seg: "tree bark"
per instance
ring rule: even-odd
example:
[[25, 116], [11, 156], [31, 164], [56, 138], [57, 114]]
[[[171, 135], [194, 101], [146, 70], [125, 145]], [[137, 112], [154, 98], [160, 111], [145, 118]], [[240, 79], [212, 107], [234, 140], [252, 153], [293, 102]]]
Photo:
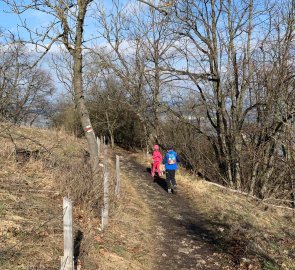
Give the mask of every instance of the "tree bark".
[[82, 48], [83, 34], [84, 22], [86, 10], [88, 4], [78, 1], [79, 9], [76, 27], [75, 48], [70, 51], [72, 55], [74, 63], [73, 72], [73, 85], [75, 96], [75, 102], [79, 115], [88, 145], [88, 149], [90, 154], [92, 172], [96, 173], [98, 166], [99, 157], [98, 156], [98, 148], [95, 134], [92, 127], [90, 119], [88, 110], [86, 106], [83, 88], [83, 80], [82, 71], [83, 61]]

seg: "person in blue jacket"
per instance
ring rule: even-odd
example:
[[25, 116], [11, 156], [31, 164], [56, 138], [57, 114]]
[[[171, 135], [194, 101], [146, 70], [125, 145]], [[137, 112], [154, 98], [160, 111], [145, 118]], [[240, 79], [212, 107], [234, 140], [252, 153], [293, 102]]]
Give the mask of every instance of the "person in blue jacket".
[[177, 154], [173, 149], [173, 146], [169, 146], [168, 149], [168, 150], [163, 159], [162, 163], [165, 164], [166, 177], [166, 181], [168, 190], [168, 194], [172, 192], [172, 188], [174, 191], [177, 187], [177, 184], [175, 178], [175, 173], [178, 168], [178, 164], [180, 161], [180, 160]]

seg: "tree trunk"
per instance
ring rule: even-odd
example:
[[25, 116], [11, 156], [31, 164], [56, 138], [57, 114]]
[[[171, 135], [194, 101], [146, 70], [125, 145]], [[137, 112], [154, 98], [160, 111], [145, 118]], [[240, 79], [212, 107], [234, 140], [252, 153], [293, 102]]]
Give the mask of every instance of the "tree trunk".
[[92, 172], [95, 174], [97, 171], [99, 158], [98, 155], [98, 148], [95, 134], [92, 127], [90, 119], [88, 110], [85, 103], [84, 93], [83, 89], [82, 62], [82, 47], [83, 31], [83, 27], [86, 10], [86, 6], [80, 3], [76, 29], [75, 49], [72, 52], [73, 59], [74, 63], [73, 74], [73, 85], [75, 96], [75, 102], [79, 115], [88, 145], [88, 149], [90, 154], [91, 166]]
[[114, 136], [112, 132], [110, 130], [109, 134], [110, 132], [111, 147], [113, 149], [115, 145], [114, 140]]
[[295, 208], [295, 183], [294, 176], [292, 173], [292, 175], [289, 182], [291, 193], [291, 197], [292, 203], [291, 203], [293, 208]]
[[109, 118], [108, 112], [106, 110], [106, 115], [108, 130], [111, 142], [111, 148], [113, 149], [115, 144], [114, 141], [114, 135], [113, 128], [110, 123]]
[[274, 169], [274, 158], [276, 143], [274, 142], [269, 142], [269, 145], [268, 145], [264, 154], [264, 162], [263, 175], [262, 175], [260, 180], [261, 182], [261, 187], [260, 194], [261, 198], [265, 198], [266, 197], [270, 187], [269, 186], [269, 182]]
[[254, 193], [257, 180], [257, 176], [258, 172], [259, 162], [256, 160], [255, 159], [254, 165], [252, 169], [252, 173], [250, 179], [250, 188], [249, 193], [251, 196], [255, 195]]

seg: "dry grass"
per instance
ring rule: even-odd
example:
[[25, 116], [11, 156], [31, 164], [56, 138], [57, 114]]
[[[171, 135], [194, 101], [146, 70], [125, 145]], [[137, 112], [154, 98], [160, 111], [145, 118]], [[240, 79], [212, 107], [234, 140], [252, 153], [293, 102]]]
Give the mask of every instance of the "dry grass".
[[[132, 185], [132, 180], [122, 173], [122, 192], [119, 200], [114, 195], [114, 158], [110, 152], [111, 202], [111, 214], [109, 226], [105, 232], [100, 232], [100, 211], [102, 202], [101, 193], [102, 186], [99, 178], [93, 181], [88, 166], [85, 162], [84, 151], [86, 147], [84, 142], [61, 131], [52, 131], [21, 127], [10, 127], [9, 132], [0, 125], [2, 131], [0, 135], [0, 161], [1, 165], [0, 174], [0, 239], [0, 270], [43, 269], [58, 269], [63, 246], [62, 225], [62, 196], [69, 196], [74, 202], [75, 233], [82, 233], [79, 257], [84, 270], [111, 269], [153, 269], [151, 260], [153, 247], [149, 232], [153, 226], [152, 214], [142, 199]], [[206, 224], [219, 241], [224, 242], [224, 249], [231, 254], [239, 254], [239, 269], [261, 269], [270, 270], [281, 269], [288, 270], [295, 269], [294, 259], [295, 249], [294, 214], [286, 210], [269, 207], [252, 199], [211, 185], [180, 170], [177, 175], [180, 194], [189, 199]], [[40, 150], [40, 156], [16, 163], [15, 146], [31, 151]], [[140, 156], [139, 161], [146, 160]], [[9, 134], [13, 137], [12, 141]]]
[[193, 203], [195, 207], [218, 237], [228, 245], [225, 248], [234, 255], [237, 251], [231, 246], [234, 242], [241, 243], [241, 248], [238, 260], [240, 264], [241, 269], [248, 269], [249, 265], [253, 269], [267, 269], [271, 270], [280, 269], [288, 270], [295, 269], [295, 238], [294, 225], [295, 220], [293, 211], [268, 206], [249, 197], [239, 194], [211, 185], [207, 182], [198, 178], [188, 175], [184, 170], [180, 170], [178, 177], [178, 181], [182, 191]]
[[[0, 143], [1, 147], [0, 156], [1, 167], [0, 174], [0, 183], [1, 187], [0, 196], [0, 216], [1, 214], [0, 227], [1, 231], [0, 264], [0, 269], [56, 269], [59, 265], [58, 261], [61, 254], [62, 242], [60, 235], [62, 232], [62, 222], [60, 216], [62, 212], [60, 201], [60, 196], [57, 190], [54, 190], [54, 184], [55, 180], [53, 171], [49, 170], [45, 160], [39, 160], [29, 159], [25, 162], [17, 163], [15, 155], [15, 147], [10, 138], [5, 137], [0, 137]], [[12, 127], [10, 132], [14, 138], [14, 142], [19, 147], [29, 149], [37, 146], [29, 140], [22, 137], [22, 133], [27, 137], [34, 133], [30, 128], [16, 128]], [[44, 132], [38, 131], [36, 136], [42, 136], [47, 137]]]
[[[0, 213], [1, 217], [0, 224], [0, 270], [43, 269], [60, 269], [60, 257], [63, 252], [62, 218], [62, 197], [67, 196], [74, 202], [74, 217], [75, 237], [81, 238], [75, 242], [79, 255], [79, 259], [84, 270], [110, 269], [150, 269], [151, 263], [147, 260], [150, 245], [147, 231], [150, 225], [149, 211], [139, 197], [136, 191], [130, 187], [129, 180], [122, 174], [122, 193], [119, 200], [113, 195], [114, 185], [114, 160], [110, 157], [109, 163], [110, 167], [111, 213], [109, 226], [105, 232], [100, 232], [100, 212], [102, 204], [102, 178], [93, 179], [84, 156], [85, 142], [67, 134], [62, 131], [37, 129], [26, 127], [17, 127], [0, 124], [0, 166]], [[16, 147], [30, 152], [37, 151], [40, 155], [17, 160], [15, 153]]]
[[109, 228], [104, 232], [96, 236], [96, 244], [92, 254], [97, 257], [101, 270], [114, 269], [124, 269], [145, 270], [152, 269], [151, 255], [150, 255], [153, 250], [151, 240], [149, 235], [149, 231], [152, 226], [151, 214], [149, 209], [139, 196], [136, 190], [132, 186], [128, 177], [123, 176], [122, 181], [122, 192], [120, 199], [117, 203], [117, 208], [114, 214], [111, 216]]

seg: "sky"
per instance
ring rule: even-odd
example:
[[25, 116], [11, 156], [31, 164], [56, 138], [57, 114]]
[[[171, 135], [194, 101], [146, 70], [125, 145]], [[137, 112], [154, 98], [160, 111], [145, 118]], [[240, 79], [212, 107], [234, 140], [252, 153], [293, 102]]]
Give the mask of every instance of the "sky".
[[[1, 17], [0, 26], [14, 33], [15, 33], [17, 29], [17, 25], [21, 22], [19, 17], [15, 14], [10, 12], [9, 8], [6, 4], [1, 1], [0, 2], [0, 9]], [[26, 20], [29, 25], [32, 26], [39, 26], [43, 25], [47, 22], [48, 22], [49, 17], [34, 11], [26, 11], [21, 17]]]
[[[49, 25], [53, 18], [53, 17], [44, 13], [33, 10], [28, 10], [19, 16], [19, 15], [10, 12], [10, 7], [1, 0], [0, 1], [0, 29], [8, 34], [9, 32], [15, 34], [15, 37], [19, 36], [22, 40], [28, 40], [29, 36], [28, 32], [20, 26], [24, 20], [29, 28], [35, 30], [35, 29], [44, 30], [45, 26]], [[95, 45], [102, 46], [106, 46], [105, 41], [100, 38], [97, 38], [98, 34], [98, 29], [92, 17], [93, 12], [92, 8], [95, 8], [97, 3], [103, 4], [107, 11], [108, 12], [112, 11], [113, 4], [114, 0], [98, 0], [91, 3], [86, 16], [84, 26], [84, 40], [90, 41], [85, 45], [89, 47], [95, 46], [93, 44], [94, 39], [96, 40]], [[131, 3], [139, 3], [138, 0], [115, 0], [120, 2], [120, 5], [128, 6]], [[52, 46], [51, 51], [56, 53], [60, 51], [59, 46], [56, 44]], [[28, 49], [29, 48], [35, 49], [33, 45], [27, 45]], [[43, 42], [49, 44], [50, 40], [46, 40]], [[24, 2], [30, 2], [33, 0], [24, 0]]]
[[[52, 16], [33, 10], [29, 10], [22, 14], [20, 18], [17, 14], [9, 12], [9, 7], [2, 1], [0, 0], [0, 28], [6, 33], [10, 32], [16, 35], [18, 32], [21, 38], [27, 40], [29, 36], [26, 30], [20, 27], [18, 29], [18, 25], [21, 25], [21, 20], [24, 21], [25, 20], [29, 28], [34, 29], [39, 28], [37, 29], [42, 29], [42, 26], [48, 25], [52, 19]], [[85, 28], [84, 37], [89, 38], [92, 34], [96, 32], [95, 27], [91, 21], [88, 18], [85, 22], [86, 27]], [[55, 53], [61, 51], [57, 45], [52, 47], [51, 52]], [[112, 0], [105, 0], [105, 7], [109, 9], [111, 6]], [[55, 78], [56, 84], [60, 92], [63, 87], [58, 83], [56, 78]], [[43, 68], [50, 69], [46, 64], [42, 64]], [[28, 48], [35, 48], [31, 45], [27, 45]], [[54, 76], [55, 77], [55, 74], [51, 74]], [[90, 12], [87, 13], [90, 15]]]
[[[52, 20], [52, 16], [36, 11], [32, 10], [28, 10], [21, 15], [21, 19], [17, 14], [10, 12], [10, 8], [1, 0], [0, 1], [0, 29], [8, 34], [9, 32], [18, 36], [17, 33], [18, 33], [21, 39], [27, 40], [29, 39], [29, 35], [27, 31], [17, 25], [21, 25], [21, 20], [24, 21], [25, 20], [30, 29], [40, 29], [44, 26], [48, 25]], [[50, 73], [55, 85], [56, 91], [50, 99], [53, 100], [59, 100], [60, 96], [69, 96], [69, 93], [64, 84], [60, 82], [55, 71], [49, 62], [53, 53], [56, 54], [61, 54], [60, 46], [57, 44], [52, 46], [50, 53], [46, 55], [43, 59], [41, 63], [41, 67]], [[97, 29], [93, 22], [90, 18], [91, 10], [89, 10], [86, 17], [85, 24], [84, 35], [84, 39], [91, 39], [95, 35], [97, 35]], [[112, 0], [99, 0], [93, 2], [90, 7], [95, 7], [95, 2], [99, 3], [104, 2], [104, 5], [107, 10], [112, 10]], [[128, 3], [138, 1], [136, 0], [120, 0], [120, 3], [124, 5], [128, 2]], [[96, 43], [96, 45], [105, 46], [105, 41], [99, 40]], [[35, 46], [27, 44], [27, 48], [35, 52]], [[23, 0], [27, 2], [31, 2], [33, 0]], [[89, 42], [87, 46], [92, 46]], [[45, 41], [45, 43], [49, 43], [49, 41]], [[1, 43], [1, 37], [0, 40]]]
[[[6, 30], [7, 30], [13, 33], [17, 33], [17, 26], [21, 24], [21, 20], [25, 20], [27, 25], [32, 29], [39, 28], [48, 24], [51, 20], [51, 16], [37, 11], [31, 10], [29, 10], [19, 16], [16, 14], [9, 12], [9, 7], [4, 3], [0, 0], [0, 11], [1, 17], [0, 26]], [[23, 29], [19, 28], [19, 33], [23, 39], [24, 38], [27, 37], [27, 32]]]
[[[7, 6], [4, 2], [0, 0], [0, 26], [7, 31], [9, 30], [13, 33], [17, 33], [17, 25], [20, 24], [20, 20], [16, 14], [12, 14], [7, 12], [9, 8]], [[29, 27], [36, 28], [40, 28], [48, 24], [51, 20], [50, 16], [33, 10], [29, 10], [24, 14], [22, 16], [23, 20], [25, 19]], [[97, 28], [93, 24], [90, 19], [87, 19], [85, 23], [86, 27], [85, 28], [85, 33], [84, 38], [89, 39], [93, 35], [97, 35]], [[112, 6], [112, 0], [98, 0], [93, 3], [104, 1], [106, 9], [110, 9]], [[19, 28], [22, 38], [27, 38], [29, 35], [20, 29]], [[59, 52], [59, 48], [56, 46], [54, 46], [52, 52]], [[103, 41], [98, 40], [98, 45], [103, 46]], [[125, 3], [130, 0], [121, 0], [119, 2]], [[137, 0], [132, 0], [130, 1], [137, 2]], [[88, 14], [91, 15], [90, 11]], [[30, 0], [23, 0], [28, 1]], [[237, 1], [239, 0], [234, 0]]]
[[[20, 20], [17, 15], [10, 12], [9, 11], [9, 7], [4, 2], [0, 0], [0, 27], [1, 27], [14, 33], [17, 29], [17, 25], [20, 24]], [[28, 10], [23, 14], [21, 16], [23, 20], [25, 19], [29, 26], [34, 27], [39, 27], [48, 23], [51, 19], [49, 15], [32, 10]], [[111, 9], [112, 5], [112, 0], [103, 0], [104, 4], [104, 5], [107, 9]], [[86, 31], [91, 29], [91, 24], [86, 19], [86, 24], [87, 26]], [[127, 1], [132, 2], [136, 1], [137, 0], [132, 1], [124, 0], [120, 0], [121, 4], [126, 4]], [[95, 0], [91, 5], [95, 4]], [[99, 1], [97, 2], [101, 2], [103, 1]]]

